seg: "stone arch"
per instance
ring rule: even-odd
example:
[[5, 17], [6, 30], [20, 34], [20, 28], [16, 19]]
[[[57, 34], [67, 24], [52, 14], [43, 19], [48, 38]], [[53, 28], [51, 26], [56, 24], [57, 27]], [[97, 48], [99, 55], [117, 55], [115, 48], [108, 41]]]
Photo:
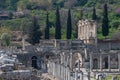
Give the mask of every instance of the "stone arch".
[[73, 65], [74, 67], [78, 67], [78, 65], [79, 63], [81, 68], [83, 65], [83, 55], [79, 52], [74, 52], [73, 55]]
[[32, 62], [32, 66], [33, 68], [37, 68], [37, 58], [38, 57], [34, 56], [31, 58]]
[[46, 59], [48, 59], [46, 60], [51, 59], [56, 56], [56, 53], [52, 50], [44, 52], [43, 56], [45, 60]]
[[93, 61], [93, 69], [98, 69], [98, 58], [94, 58]]
[[55, 50], [49, 49], [44, 52], [43, 53], [41, 56], [42, 56], [42, 66], [44, 67], [42, 67], [45, 72], [47, 72], [48, 71], [49, 63], [48, 61], [54, 59], [56, 57], [56, 53], [53, 51]]

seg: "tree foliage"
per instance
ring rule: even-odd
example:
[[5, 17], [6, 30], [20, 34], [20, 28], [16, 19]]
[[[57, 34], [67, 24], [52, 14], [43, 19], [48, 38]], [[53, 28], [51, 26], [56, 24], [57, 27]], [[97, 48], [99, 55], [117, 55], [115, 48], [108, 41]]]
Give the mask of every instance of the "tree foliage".
[[7, 33], [3, 33], [1, 36], [1, 38], [5, 46], [9, 46], [10, 44], [11, 39], [11, 35]]
[[29, 30], [29, 43], [31, 43], [33, 45], [37, 44], [38, 43], [39, 43], [40, 38], [41, 40], [41, 35], [42, 35], [40, 31], [40, 29], [37, 18], [34, 16], [32, 18], [32, 22], [31, 26]]
[[49, 39], [49, 27], [50, 29], [49, 20], [49, 16], [47, 11], [46, 21], [45, 34], [45, 39]]
[[108, 36], [109, 32], [109, 28], [108, 19], [108, 13], [107, 4], [105, 4], [104, 7], [103, 19], [102, 26], [102, 32], [103, 36]]
[[61, 39], [61, 28], [60, 17], [59, 8], [57, 6], [56, 13], [56, 24], [55, 28], [56, 26], [55, 31], [55, 39]]
[[94, 6], [93, 9], [92, 20], [97, 20], [96, 10]]
[[67, 32], [66, 37], [67, 39], [71, 39], [72, 33], [72, 25], [71, 16], [71, 12], [69, 8], [68, 14], [67, 25]]

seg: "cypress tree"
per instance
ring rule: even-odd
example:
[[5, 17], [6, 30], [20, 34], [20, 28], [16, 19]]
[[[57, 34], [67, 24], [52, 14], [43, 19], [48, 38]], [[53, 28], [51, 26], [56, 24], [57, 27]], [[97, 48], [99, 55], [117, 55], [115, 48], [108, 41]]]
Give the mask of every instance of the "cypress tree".
[[83, 9], [81, 9], [80, 12], [80, 20], [84, 19], [83, 18]]
[[104, 7], [103, 19], [102, 26], [102, 35], [106, 37], [106, 35], [107, 37], [109, 33], [109, 29], [108, 18], [108, 13], [107, 4], [105, 4]]
[[49, 39], [49, 18], [48, 13], [47, 11], [46, 21], [45, 34], [45, 39]]
[[40, 38], [41, 40], [41, 35], [42, 35], [40, 31], [40, 30], [37, 18], [34, 16], [32, 18], [32, 23], [29, 30], [29, 43], [33, 45], [34, 45], [38, 43], [39, 43]]
[[56, 13], [56, 21], [55, 34], [55, 39], [61, 39], [61, 28], [60, 17], [59, 8], [57, 6]]
[[67, 39], [71, 39], [72, 33], [72, 24], [71, 17], [71, 13], [70, 8], [68, 12], [67, 25], [67, 32], [66, 37]]
[[93, 11], [92, 20], [97, 20], [96, 10], [94, 6], [93, 8]]

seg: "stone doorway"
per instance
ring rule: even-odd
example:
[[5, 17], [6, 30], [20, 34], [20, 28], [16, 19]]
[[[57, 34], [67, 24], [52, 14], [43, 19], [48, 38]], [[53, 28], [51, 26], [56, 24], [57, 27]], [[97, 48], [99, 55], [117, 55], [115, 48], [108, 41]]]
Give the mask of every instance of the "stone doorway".
[[37, 69], [37, 58], [38, 57], [34, 56], [32, 58], [32, 67]]
[[105, 57], [104, 60], [104, 68], [107, 69], [108, 69], [108, 57]]
[[98, 69], [98, 59], [96, 58], [94, 59], [93, 60], [93, 69]]

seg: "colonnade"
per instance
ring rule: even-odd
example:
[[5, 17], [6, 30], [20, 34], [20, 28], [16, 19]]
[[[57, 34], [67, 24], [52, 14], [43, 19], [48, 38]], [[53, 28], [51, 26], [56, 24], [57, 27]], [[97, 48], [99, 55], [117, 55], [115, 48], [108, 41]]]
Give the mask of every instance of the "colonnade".
[[[117, 62], [115, 60], [114, 64], [116, 62], [117, 63], [116, 67], [118, 68], [112, 68], [112, 66], [115, 66], [111, 64], [111, 58], [114, 57], [110, 54], [106, 54], [108, 66], [108, 68], [104, 68], [103, 65], [104, 60], [103, 57], [105, 57], [104, 54], [99, 54], [98, 56], [100, 57], [97, 57], [98, 61], [97, 60], [97, 64], [94, 65], [98, 65], [98, 68], [96, 68], [101, 70], [99, 71], [104, 71], [104, 69], [108, 69], [106, 70], [110, 72], [112, 69], [118, 69], [119, 72], [120, 70], [120, 54], [119, 53], [117, 54], [113, 54], [117, 56], [113, 58], [118, 59]], [[94, 62], [94, 54], [90, 54], [90, 70], [91, 70], [95, 69], [93, 68], [94, 64], [93, 60]]]
[[49, 61], [48, 64], [49, 64], [48, 68], [48, 72], [49, 74], [54, 76], [55, 77], [56, 77], [60, 80], [83, 80], [83, 73], [79, 71], [72, 71], [69, 67], [62, 64], [55, 63], [54, 61]]

